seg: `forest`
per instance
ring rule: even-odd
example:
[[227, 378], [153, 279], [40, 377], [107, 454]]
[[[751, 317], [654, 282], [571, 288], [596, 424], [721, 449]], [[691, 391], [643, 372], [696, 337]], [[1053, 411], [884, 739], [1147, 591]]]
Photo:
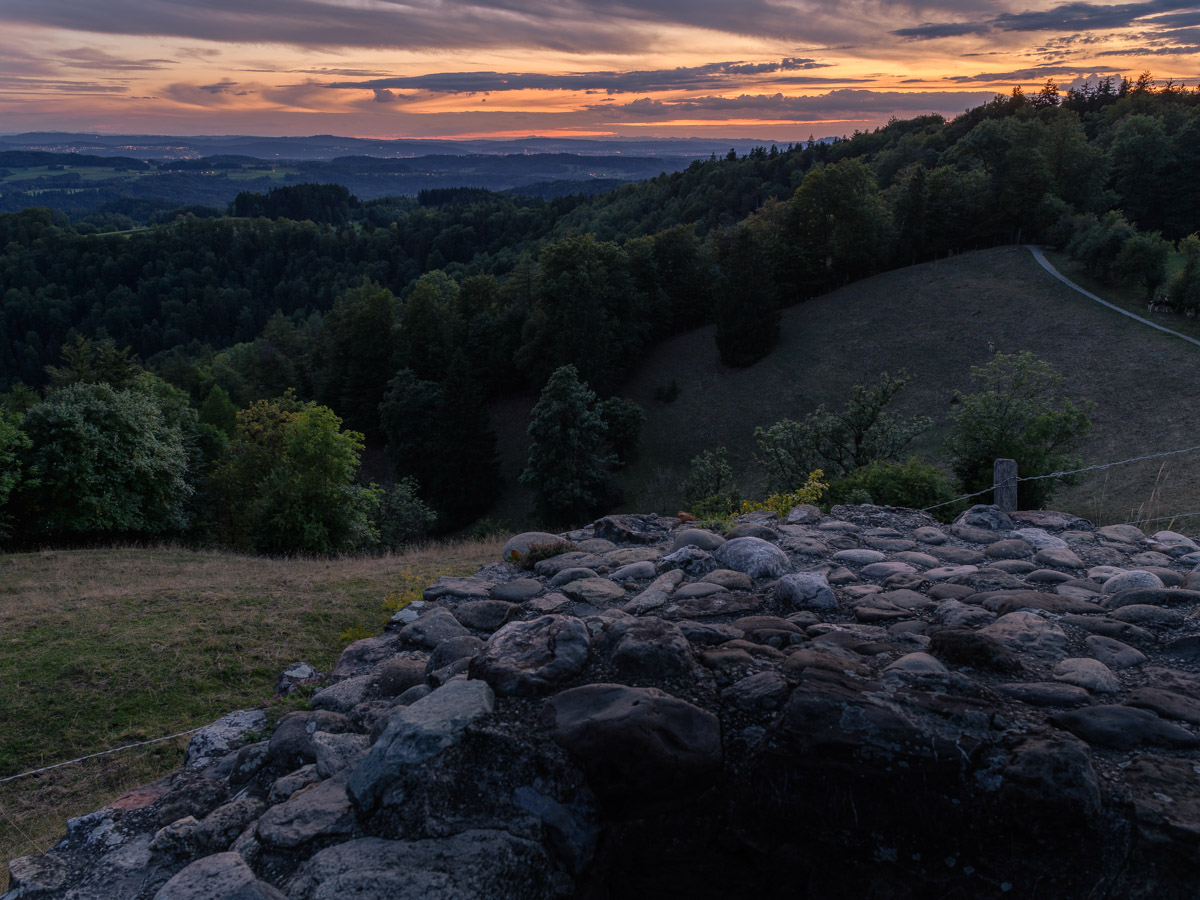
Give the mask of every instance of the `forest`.
[[[160, 535], [265, 552], [326, 552], [396, 546], [429, 532], [459, 530], [486, 515], [500, 488], [486, 403], [507, 391], [543, 391], [545, 422], [569, 408], [599, 469], [612, 471], [636, 453], [641, 410], [617, 394], [644, 349], [670, 335], [714, 321], [720, 358], [730, 366], [751, 366], [775, 346], [781, 310], [875, 272], [973, 249], [1022, 241], [1063, 247], [1098, 277], [1135, 285], [1184, 316], [1200, 311], [1200, 187], [1188, 174], [1200, 165], [1200, 92], [1145, 76], [1062, 91], [1049, 81], [1034, 95], [1017, 89], [952, 119], [924, 115], [835, 141], [735, 152], [603, 193], [529, 197], [470, 188], [424, 190], [415, 197], [358, 198], [342, 185], [298, 184], [242, 192], [226, 207], [147, 208], [134, 228], [135, 201], [80, 215], [43, 207], [0, 215], [0, 516], [10, 541], [26, 544]], [[619, 500], [607, 479], [561, 494], [537, 493], [542, 520], [576, 521]], [[543, 485], [555, 478], [554, 460], [571, 454], [561, 446], [526, 472]], [[359, 460], [369, 448], [383, 448], [373, 482], [359, 475]]]

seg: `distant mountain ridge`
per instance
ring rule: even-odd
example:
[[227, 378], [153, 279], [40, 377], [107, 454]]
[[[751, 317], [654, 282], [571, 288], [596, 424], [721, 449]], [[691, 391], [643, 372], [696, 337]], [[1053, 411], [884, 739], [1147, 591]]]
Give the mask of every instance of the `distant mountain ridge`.
[[[187, 136], [73, 133], [69, 132], [32, 132], [0, 136], [0, 150], [28, 150], [126, 156], [154, 160], [183, 159], [222, 155], [243, 155], [260, 159], [327, 160], [353, 155], [384, 157], [412, 157], [436, 154], [462, 156], [479, 154], [496, 155], [535, 153], [567, 153], [578, 155], [673, 156], [695, 158], [723, 155], [733, 148], [741, 155], [758, 146], [787, 146], [782, 140], [737, 138], [597, 139], [534, 137], [506, 140], [376, 139], [321, 135], [302, 137], [274, 137], [233, 135]], [[831, 142], [832, 137], [823, 137], [820, 142]]]

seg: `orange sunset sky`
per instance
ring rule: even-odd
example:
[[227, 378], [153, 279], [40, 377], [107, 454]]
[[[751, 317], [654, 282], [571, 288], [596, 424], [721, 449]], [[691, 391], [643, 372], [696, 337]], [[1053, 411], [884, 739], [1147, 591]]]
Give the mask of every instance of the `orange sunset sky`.
[[787, 141], [853, 132], [930, 111], [953, 115], [1019, 85], [1034, 93], [1049, 77], [1064, 89], [1089, 77], [1150, 72], [1194, 87], [1200, 79], [1200, 8], [1193, 2], [1059, 3], [1018, 0], [891, 2], [887, 0], [579, 0], [505, 0], [488, 4], [451, 0], [0, 0], [0, 134], [41, 131], [171, 134], [347, 135], [377, 137], [513, 137], [529, 135], [618, 137], [731, 136]]

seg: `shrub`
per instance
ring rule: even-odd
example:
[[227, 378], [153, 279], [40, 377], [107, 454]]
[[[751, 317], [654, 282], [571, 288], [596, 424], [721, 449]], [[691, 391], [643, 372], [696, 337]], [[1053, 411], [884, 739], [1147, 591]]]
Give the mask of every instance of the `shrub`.
[[768, 496], [765, 500], [745, 501], [740, 509], [743, 514], [760, 510], [768, 510], [773, 512], [781, 519], [786, 518], [789, 512], [796, 506], [805, 504], [816, 505], [821, 499], [830, 485], [820, 480], [825, 476], [822, 470], [818, 469], [809, 473], [804, 485], [792, 492], [778, 493]]
[[[947, 474], [940, 469], [912, 456], [904, 464], [887, 461], [875, 461], [831, 483], [829, 490], [830, 501], [835, 504], [857, 504], [866, 503], [915, 509], [921, 509], [951, 500], [956, 496]], [[951, 504], [932, 511], [936, 518], [950, 519], [960, 510]]]
[[379, 542], [382, 547], [396, 549], [425, 538], [436, 523], [437, 517], [417, 496], [417, 485], [415, 479], [404, 478], [383, 489], [375, 516], [375, 522], [379, 535]]
[[707, 450], [691, 459], [688, 476], [682, 487], [683, 498], [691, 513], [699, 519], [724, 517], [737, 512], [741, 501], [740, 494], [734, 482], [733, 470], [729, 464], [725, 447], [719, 447], [715, 450]]

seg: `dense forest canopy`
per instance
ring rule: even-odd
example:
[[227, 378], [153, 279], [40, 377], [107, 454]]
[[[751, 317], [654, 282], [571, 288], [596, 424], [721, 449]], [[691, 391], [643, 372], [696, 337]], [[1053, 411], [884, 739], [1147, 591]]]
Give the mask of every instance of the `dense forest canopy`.
[[[0, 217], [0, 373], [9, 425], [51, 401], [61, 417], [85, 403], [81, 388], [53, 383], [49, 371], [73, 342], [78, 362], [122, 352], [145, 365], [138, 387], [111, 385], [113, 403], [158, 405], [163, 428], [178, 430], [193, 468], [178, 492], [175, 523], [212, 518], [223, 455], [251, 440], [231, 414], [272, 398], [294, 397], [285, 407], [314, 434], [341, 427], [314, 410], [330, 407], [351, 431], [388, 447], [398, 485], [415, 492], [455, 528], [482, 514], [496, 494], [493, 440], [483, 439], [470, 460], [451, 452], [463, 434], [489, 435], [484, 402], [504, 390], [541, 388], [554, 371], [569, 363], [600, 397], [612, 395], [646, 346], [670, 334], [715, 320], [721, 356], [732, 365], [750, 365], [777, 340], [779, 309], [872, 273], [967, 249], [1031, 239], [1066, 246], [1100, 275], [1135, 282], [1153, 296], [1163, 287], [1181, 310], [1200, 307], [1200, 211], [1200, 185], [1189, 174], [1200, 160], [1200, 92], [1146, 76], [1135, 81], [1104, 80], [1062, 93], [1050, 82], [1030, 96], [1018, 89], [948, 121], [935, 114], [898, 122], [839, 141], [730, 153], [603, 194], [535, 198], [464, 188], [361, 201], [342, 185], [302, 184], [241, 193], [226, 211], [194, 206], [153, 212], [141, 228], [116, 209], [71, 220], [65, 212], [36, 207]], [[1176, 243], [1189, 261], [1174, 283], [1164, 285], [1166, 257]], [[37, 516], [33, 489], [11, 492], [16, 515]], [[224, 426], [203, 419], [214, 397], [225, 398]], [[465, 488], [450, 475], [477, 473]], [[45, 446], [20, 451], [44, 458]]]

